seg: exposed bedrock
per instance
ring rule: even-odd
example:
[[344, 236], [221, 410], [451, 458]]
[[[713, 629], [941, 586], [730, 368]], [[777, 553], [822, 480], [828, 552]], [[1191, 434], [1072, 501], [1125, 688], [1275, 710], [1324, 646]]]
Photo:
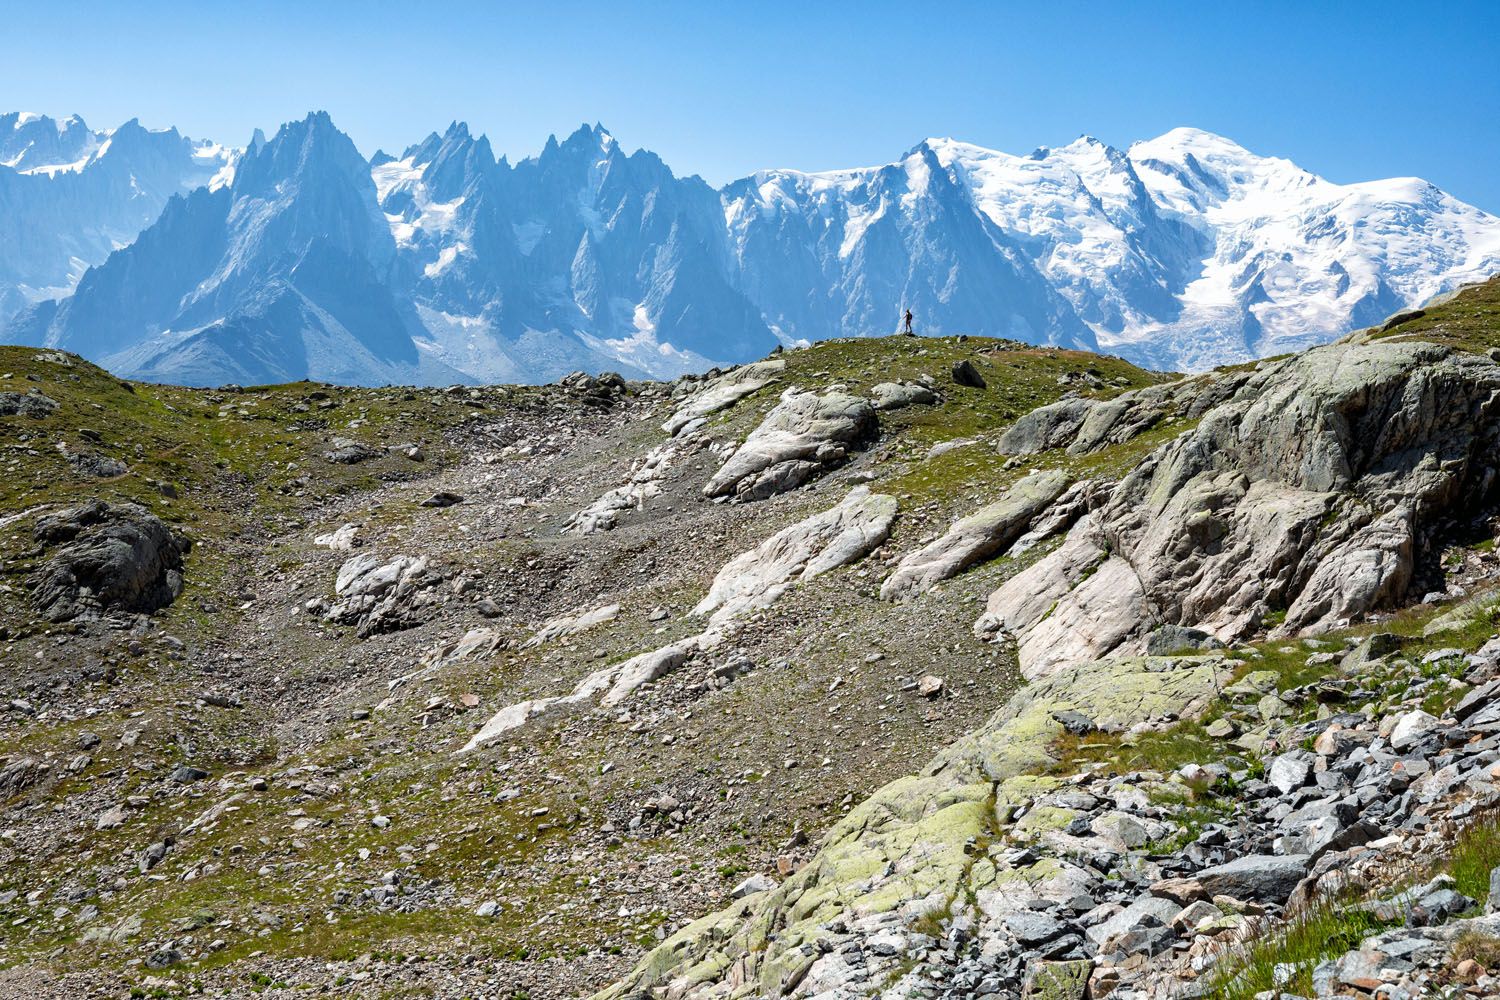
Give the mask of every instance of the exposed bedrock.
[[779, 402], [712, 477], [703, 492], [710, 497], [726, 496], [739, 501], [759, 500], [788, 491], [844, 462], [850, 451], [874, 435], [878, 426], [874, 409], [868, 400], [839, 391], [820, 395], [788, 389]]
[[[997, 836], [1011, 811], [1008, 785], [1047, 763], [1049, 747], [1064, 728], [1054, 716], [1080, 711], [1104, 729], [1122, 729], [1181, 711], [1201, 711], [1227, 675], [1226, 661], [1210, 657], [1105, 661], [1063, 671], [1019, 691], [986, 725], [939, 754], [922, 773], [891, 782], [859, 805], [825, 836], [813, 861], [778, 886], [738, 900], [730, 908], [690, 924], [647, 955], [628, 977], [600, 995], [600, 1000], [622, 1000], [658, 988], [677, 998], [868, 995], [870, 986], [900, 974], [902, 954], [878, 946], [883, 937], [901, 938], [902, 928], [926, 914], [942, 913], [954, 899], [973, 899], [983, 925], [1003, 926], [1027, 913], [1038, 898], [1068, 898], [1091, 878], [1082, 868], [1007, 847]], [[847, 963], [850, 954], [860, 957], [858, 968]]]
[[[1065, 545], [997, 590], [975, 629], [984, 636], [1006, 629], [1019, 641], [1023, 668], [1032, 676], [1078, 658], [1144, 649], [1144, 636], [1159, 624], [1198, 626], [1224, 641], [1238, 640], [1279, 614], [1281, 633], [1326, 631], [1372, 610], [1402, 603], [1437, 533], [1492, 507], [1495, 499], [1500, 368], [1489, 359], [1418, 342], [1372, 345], [1335, 345], [1229, 377], [1234, 394], [1203, 413], [1196, 426], [1151, 452], [1074, 527]], [[1025, 440], [1072, 448], [1094, 415], [1107, 413], [1094, 433], [1105, 440], [1122, 427], [1140, 426], [1136, 409], [1164, 412], [1163, 398], [1191, 413], [1205, 394], [1217, 400], [1224, 388], [1201, 378], [1192, 395], [1165, 387], [1087, 406], [1084, 417], [1050, 406], [1029, 416]]]
[[907, 555], [881, 586], [880, 595], [884, 600], [893, 600], [928, 589], [977, 562], [1002, 552], [1018, 540], [1032, 523], [1060, 497], [1068, 487], [1069, 477], [1061, 471], [1033, 473], [1014, 485], [998, 500], [955, 522], [941, 538]]
[[[769, 607], [799, 583], [862, 559], [887, 540], [898, 509], [896, 499], [861, 486], [852, 490], [840, 504], [782, 529], [754, 548], [730, 560], [717, 573], [707, 595], [690, 613], [708, 618], [704, 631], [591, 672], [566, 695], [536, 698], [508, 706], [491, 718], [459, 752], [470, 751], [520, 727], [571, 712], [618, 705], [644, 686], [677, 670], [696, 656], [720, 648], [740, 618], [753, 611]], [[610, 621], [619, 610], [613, 605], [588, 614], [548, 621], [528, 645]]]

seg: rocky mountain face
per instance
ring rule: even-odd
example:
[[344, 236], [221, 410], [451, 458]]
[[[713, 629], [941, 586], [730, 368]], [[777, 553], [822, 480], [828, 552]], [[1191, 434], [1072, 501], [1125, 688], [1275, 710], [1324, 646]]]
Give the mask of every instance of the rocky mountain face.
[[134, 119], [111, 131], [95, 131], [76, 116], [60, 122], [38, 114], [0, 113], [0, 325], [35, 303], [67, 295], [89, 267], [103, 263], [111, 252], [130, 243], [157, 218], [172, 195], [223, 183], [232, 171], [235, 152], [209, 142], [194, 142], [174, 130], [146, 130]]
[[[2, 988], [39, 995], [340, 991], [559, 998], [1103, 998], [1492, 995], [1500, 983], [1500, 510], [1494, 454], [1500, 421], [1500, 277], [1383, 325], [1292, 356], [1189, 377], [1161, 376], [1110, 356], [972, 336], [832, 340], [671, 383], [574, 374], [548, 386], [342, 389], [307, 383], [207, 391], [127, 382], [57, 349], [0, 349], [0, 418], [11, 442], [0, 487], [0, 622], [7, 710], [0, 720]], [[298, 193], [256, 186], [281, 157], [311, 159], [312, 133], [251, 151], [224, 201], [224, 244], [249, 257], [242, 213], [292, 211]], [[396, 262], [379, 221], [346, 213], [320, 220], [343, 254]], [[228, 273], [200, 296], [241, 296]]]
[[410, 303], [392, 290], [390, 276], [398, 266], [395, 241], [374, 200], [375, 189], [365, 160], [325, 114], [283, 127], [271, 140], [250, 146], [238, 161], [231, 184], [215, 190], [204, 187], [169, 202], [161, 218], [133, 245], [87, 273], [72, 297], [31, 311], [22, 321], [21, 339], [66, 349], [83, 349], [120, 370], [158, 381], [186, 384], [289, 381], [314, 375], [339, 382], [461, 381], [462, 375], [422, 355], [411, 337], [422, 328]]
[[[114, 263], [98, 247], [74, 252], [67, 277], [50, 254], [56, 285], [0, 284], [15, 305], [67, 292], [87, 264], [113, 274], [79, 283], [77, 311], [47, 303], [11, 323], [6, 339], [73, 348], [121, 373], [198, 384], [305, 376], [368, 385], [394, 381], [549, 381], [574, 370], [660, 377], [755, 360], [775, 345], [891, 333], [910, 308], [924, 333], [985, 335], [1118, 354], [1151, 368], [1196, 371], [1320, 344], [1500, 269], [1500, 220], [1413, 178], [1340, 185], [1200, 130], [1179, 129], [1120, 151], [1090, 138], [1017, 156], [947, 139], [928, 139], [888, 166], [827, 172], [763, 171], [715, 190], [696, 177], [679, 177], [648, 150], [627, 154], [602, 126], [586, 126], [513, 165], [459, 122], [394, 156], [380, 152], [365, 166], [324, 115], [312, 115], [270, 141], [302, 153], [266, 156], [259, 138], [248, 151], [290, 192], [321, 176], [323, 206], [306, 197], [262, 219], [252, 184], [211, 207], [170, 210]], [[240, 243], [271, 248], [298, 231], [270, 224], [297, 216], [305, 227], [328, 221], [340, 260], [311, 265], [293, 297], [270, 291], [253, 302], [188, 292], [187, 277], [201, 271], [210, 219], [234, 214]], [[69, 171], [100, 157], [79, 129], [10, 116], [15, 177], [31, 185], [16, 197], [37, 206], [18, 233], [56, 233], [48, 198], [71, 187], [41, 188], [32, 160], [80, 155]], [[300, 243], [271, 252], [236, 251], [218, 260], [213, 287], [277, 286], [309, 249]], [[352, 220], [383, 219], [390, 235], [346, 240]], [[193, 182], [185, 178], [156, 199], [137, 197], [134, 210], [150, 209]], [[91, 233], [118, 232], [97, 206], [87, 218]], [[378, 303], [375, 316], [349, 311], [349, 301]], [[159, 303], [144, 314], [131, 299], [143, 295]]]

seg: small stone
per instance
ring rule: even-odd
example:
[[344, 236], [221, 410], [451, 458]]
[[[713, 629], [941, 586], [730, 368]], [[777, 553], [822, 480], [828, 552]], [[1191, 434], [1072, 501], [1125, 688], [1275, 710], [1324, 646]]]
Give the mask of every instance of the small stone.
[[935, 698], [942, 693], [945, 683], [943, 678], [929, 674], [921, 677], [918, 682], [917, 690], [919, 695], [926, 698]]
[[765, 874], [756, 874], [747, 878], [733, 888], [730, 894], [732, 899], [740, 899], [744, 897], [776, 888], [778, 883]]
[[391, 824], [391, 820], [387, 817], [383, 815], [376, 815], [371, 820], [371, 825], [379, 829], [387, 829]]
[[487, 900], [479, 905], [475, 911], [476, 916], [484, 918], [495, 916], [500, 911], [500, 904], [494, 900]]
[[1423, 710], [1414, 710], [1398, 717], [1389, 733], [1389, 740], [1392, 748], [1401, 751], [1415, 744], [1427, 733], [1441, 726], [1441, 721]]
[[207, 771], [187, 765], [181, 765], [171, 772], [170, 779], [179, 784], [189, 784], [203, 779], [209, 776]]
[[433, 508], [445, 508], [460, 504], [464, 501], [464, 496], [448, 491], [438, 491], [421, 502], [421, 506]]

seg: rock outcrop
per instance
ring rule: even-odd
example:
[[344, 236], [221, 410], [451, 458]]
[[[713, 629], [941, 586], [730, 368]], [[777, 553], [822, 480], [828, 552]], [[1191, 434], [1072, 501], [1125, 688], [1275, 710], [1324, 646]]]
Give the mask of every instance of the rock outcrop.
[[[507, 706], [489, 720], [460, 751], [464, 753], [525, 725], [568, 712], [618, 705], [643, 686], [679, 669], [697, 654], [718, 649], [732, 631], [736, 620], [752, 610], [768, 607], [799, 582], [862, 559], [887, 539], [898, 508], [894, 497], [871, 493], [867, 487], [856, 487], [839, 505], [785, 528], [755, 548], [732, 559], [718, 572], [707, 596], [692, 610], [694, 615], [710, 617], [704, 631], [590, 673], [567, 695], [537, 698]], [[560, 634], [579, 625], [579, 617], [551, 622], [543, 630]], [[612, 619], [617, 608], [605, 608], [581, 618]]]
[[893, 496], [871, 493], [868, 487], [856, 487], [841, 504], [778, 532], [755, 548], [733, 559], [721, 569], [703, 600], [693, 610], [694, 615], [710, 615], [710, 627], [723, 626], [752, 610], [767, 607], [799, 581], [808, 580], [838, 567], [855, 563], [887, 540], [899, 506]]
[[1213, 696], [1227, 669], [1217, 657], [1111, 661], [1063, 672], [1022, 690], [985, 726], [940, 754], [921, 774], [891, 783], [860, 804], [825, 836], [813, 861], [775, 888], [742, 898], [725, 910], [689, 925], [651, 952], [628, 977], [598, 996], [600, 1000], [619, 1000], [658, 988], [675, 997], [862, 996], [892, 984], [912, 955], [932, 945], [906, 929], [923, 914], [942, 915], [954, 899], [973, 899], [985, 924], [1021, 926], [1039, 900], [1070, 900], [1098, 881], [1098, 873], [996, 841], [997, 828], [1025, 787], [1035, 787], [1026, 773], [1047, 764], [1050, 744], [1064, 729], [1052, 716], [1066, 710], [1086, 712], [1102, 728], [1123, 729], [1180, 709], [1201, 710]]
[[867, 400], [838, 391], [820, 395], [788, 389], [781, 400], [712, 477], [703, 492], [710, 497], [726, 496], [739, 501], [760, 500], [792, 489], [843, 462], [852, 449], [873, 435], [878, 425], [874, 409]]
[[49, 416], [57, 410], [59, 405], [55, 400], [36, 390], [25, 393], [11, 392], [0, 392], [0, 416], [21, 416], [39, 419]]
[[145, 508], [135, 504], [95, 501], [39, 518], [33, 536], [46, 548], [57, 548], [35, 575], [31, 597], [41, 614], [52, 621], [64, 621], [84, 615], [116, 611], [149, 613], [170, 605], [183, 590], [183, 560], [192, 543]]
[[726, 409], [774, 381], [785, 371], [786, 363], [779, 359], [771, 359], [737, 368], [714, 379], [687, 398], [661, 427], [665, 432], [675, 437], [683, 437], [691, 434], [704, 424], [708, 416]]
[[371, 552], [352, 557], [341, 565], [335, 581], [337, 600], [327, 607], [325, 616], [328, 620], [345, 624], [355, 624], [361, 637], [409, 628], [425, 620], [425, 610], [436, 600], [431, 588], [443, 578], [430, 566], [428, 558], [401, 555], [385, 560]]
[[1021, 537], [1036, 518], [1060, 497], [1069, 484], [1069, 476], [1060, 470], [1032, 474], [1020, 480], [998, 500], [955, 522], [941, 538], [907, 555], [881, 586], [881, 599], [892, 600], [928, 589], [982, 560], [1003, 552]]
[[1274, 616], [1284, 615], [1283, 634], [1336, 628], [1373, 609], [1401, 603], [1440, 525], [1464, 521], [1493, 500], [1499, 463], [1494, 456], [1500, 432], [1500, 366], [1487, 358], [1422, 343], [1339, 344], [1226, 377], [1224, 386], [1205, 376], [1186, 388], [1155, 387], [1102, 404], [1069, 399], [1023, 418], [1001, 444], [1018, 452], [1107, 441], [1149, 422], [1141, 413], [1200, 413], [1197, 425], [1153, 451], [1074, 528], [1067, 545], [998, 590], [978, 627], [982, 634], [1003, 627], [1020, 638], [1023, 665], [1031, 675], [1073, 658], [1131, 649], [1158, 624], [1198, 627], [1227, 642], [1240, 639]]
[[[682, 1000], [771, 996], [1016, 996], [1058, 983], [1072, 995], [1159, 997], [1206, 972], [1227, 943], [1253, 940], [1286, 909], [1344, 884], [1345, 867], [1377, 871], [1402, 830], [1427, 828], [1444, 795], [1463, 788], [1485, 802], [1500, 802], [1500, 726], [1493, 652], [1470, 672], [1473, 695], [1444, 719], [1415, 706], [1382, 719], [1324, 708], [1312, 722], [1285, 723], [1294, 703], [1377, 697], [1350, 682], [1277, 692], [1275, 672], [1256, 671], [1226, 688], [1235, 660], [1185, 653], [1261, 632], [1313, 636], [1407, 601], [1446, 532], [1495, 511], [1500, 431], [1500, 365], [1489, 358], [1427, 343], [1344, 343], [1283, 360], [1144, 389], [1108, 400], [1069, 398], [1022, 418], [999, 444], [1019, 457], [1061, 448], [1082, 457], [1169, 426], [1183, 429], [1139, 457], [1117, 484], [1096, 481], [1066, 489], [1066, 477], [1046, 473], [905, 559], [883, 588], [887, 597], [922, 589], [986, 555], [1069, 528], [1062, 545], [992, 593], [977, 632], [1014, 638], [1029, 684], [985, 727], [960, 739], [919, 773], [883, 788], [832, 829], [806, 867], [675, 933], [602, 997], [612, 1000], [654, 990]], [[1263, 780], [1243, 758], [1210, 759], [1169, 776], [1090, 770], [1063, 780], [1047, 773], [1060, 736], [1164, 728], [1226, 700], [1260, 725], [1236, 744], [1265, 758]], [[1182, 827], [1140, 787], [1156, 780], [1189, 798], [1212, 787], [1238, 800], [1238, 825], [1214, 825], [1181, 849], [1154, 848]], [[1378, 671], [1401, 641], [1373, 636], [1345, 653], [1309, 652], [1309, 665], [1342, 662], [1350, 678]], [[1473, 904], [1436, 883], [1418, 890], [1417, 911], [1447, 919]], [[1353, 952], [1317, 969], [1325, 984], [1377, 982]], [[1437, 629], [1460, 630], [1487, 621], [1494, 604], [1475, 600]], [[1234, 739], [1240, 726], [1222, 717], [1203, 732]], [[1148, 647], [1175, 655], [1137, 658]]]
[[585, 535], [614, 529], [625, 512], [642, 509], [647, 501], [661, 492], [661, 485], [676, 454], [676, 448], [671, 444], [655, 447], [635, 464], [626, 483], [606, 492], [591, 504], [574, 515], [561, 530], [565, 533], [573, 533]]

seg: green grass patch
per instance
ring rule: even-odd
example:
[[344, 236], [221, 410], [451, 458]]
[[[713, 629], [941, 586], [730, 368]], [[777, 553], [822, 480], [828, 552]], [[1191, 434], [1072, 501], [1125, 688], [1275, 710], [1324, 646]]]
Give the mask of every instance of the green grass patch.
[[1493, 813], [1482, 817], [1464, 829], [1454, 842], [1452, 851], [1440, 867], [1453, 876], [1458, 891], [1471, 898], [1482, 902], [1489, 896], [1491, 872], [1500, 866], [1500, 814]]
[[[1313, 996], [1312, 971], [1319, 962], [1343, 953], [1385, 926], [1370, 914], [1344, 906], [1341, 901], [1329, 899], [1317, 902], [1294, 914], [1272, 933], [1255, 937], [1243, 946], [1227, 950], [1210, 975], [1208, 995], [1221, 1000], [1251, 1000], [1260, 993], [1277, 989], [1287, 994]], [[1277, 968], [1289, 966], [1296, 970], [1284, 981], [1278, 982]]]
[[1396, 322], [1387, 327], [1370, 331], [1368, 335], [1373, 340], [1397, 339], [1432, 342], [1475, 353], [1481, 353], [1500, 346], [1500, 274], [1482, 283], [1462, 290], [1444, 302], [1394, 318]]

